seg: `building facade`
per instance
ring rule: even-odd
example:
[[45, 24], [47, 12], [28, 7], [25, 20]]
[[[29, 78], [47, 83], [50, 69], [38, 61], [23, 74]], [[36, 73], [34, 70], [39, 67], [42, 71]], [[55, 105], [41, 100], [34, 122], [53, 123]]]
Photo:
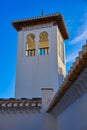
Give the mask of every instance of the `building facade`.
[[[61, 75], [65, 78], [65, 65], [63, 59], [64, 53], [61, 53], [61, 47], [59, 37], [61, 37], [61, 40], [68, 38], [68, 34], [66, 30], [64, 22], [62, 17], [58, 17], [61, 15], [56, 14], [58, 15], [46, 16], [39, 18], [35, 18], [28, 21], [19, 21], [13, 22], [13, 26], [17, 29], [19, 35], [18, 39], [18, 51], [17, 66], [16, 89], [16, 98], [4, 99], [0, 99], [0, 129], [3, 130], [16, 130], [14, 129], [21, 130], [49, 130], [87, 130], [87, 43], [82, 48], [82, 50], [76, 58], [76, 62], [75, 62], [70, 70], [68, 75], [65, 79], [61, 79]], [[53, 80], [52, 77], [48, 77], [53, 71]], [[36, 25], [32, 28], [31, 24], [38, 24], [38, 26]], [[45, 22], [41, 19], [45, 19], [46, 25], [41, 24]], [[40, 86], [39, 80], [42, 80], [42, 85]], [[31, 87], [35, 85], [36, 89]], [[56, 92], [55, 96], [53, 91], [57, 91]], [[28, 82], [31, 86], [27, 86]], [[47, 72], [47, 77], [44, 77]], [[48, 84], [46, 80], [50, 78], [48, 81]], [[62, 84], [58, 81], [62, 81]], [[53, 22], [49, 24], [49, 22]], [[62, 50], [64, 50], [63, 48], [62, 46]], [[62, 27], [61, 24], [59, 24], [62, 23]], [[37, 65], [37, 70], [36, 68]], [[56, 87], [57, 84], [57, 89]]]

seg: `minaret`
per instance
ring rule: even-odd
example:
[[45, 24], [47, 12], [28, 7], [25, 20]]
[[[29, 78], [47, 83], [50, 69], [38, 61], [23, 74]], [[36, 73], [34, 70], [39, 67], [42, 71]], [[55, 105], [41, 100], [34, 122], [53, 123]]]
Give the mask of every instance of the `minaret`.
[[33, 18], [16, 21], [13, 21], [12, 23], [15, 28], [18, 32], [18, 47], [17, 64], [16, 79], [15, 96], [16, 98], [20, 98], [25, 97], [23, 98], [41, 97], [41, 88], [51, 88], [54, 90], [54, 94], [58, 89], [63, 80], [66, 75], [65, 57], [65, 53], [64, 40], [68, 39], [68, 35], [66, 27], [62, 16], [60, 15], [62, 14], [53, 14], [49, 15], [41, 15], [43, 16]]

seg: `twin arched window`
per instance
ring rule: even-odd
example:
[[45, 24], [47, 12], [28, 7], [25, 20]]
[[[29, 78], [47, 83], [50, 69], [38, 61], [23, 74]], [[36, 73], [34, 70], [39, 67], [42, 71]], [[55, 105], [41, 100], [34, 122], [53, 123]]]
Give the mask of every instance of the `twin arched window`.
[[40, 36], [39, 47], [40, 55], [46, 55], [50, 52], [48, 52], [49, 50], [49, 46], [48, 33], [47, 32], [44, 32], [40, 33], [40, 34], [39, 38]]
[[35, 42], [35, 35], [33, 34], [29, 34], [27, 37], [26, 50], [26, 56], [35, 56], [36, 43]]
[[[39, 36], [40, 40], [39, 41], [39, 54], [42, 55], [48, 55], [49, 51], [49, 46], [48, 33], [44, 31], [45, 32], [41, 32]], [[26, 56], [35, 56], [36, 48], [35, 35], [34, 34], [30, 34], [27, 36], [26, 49]]]

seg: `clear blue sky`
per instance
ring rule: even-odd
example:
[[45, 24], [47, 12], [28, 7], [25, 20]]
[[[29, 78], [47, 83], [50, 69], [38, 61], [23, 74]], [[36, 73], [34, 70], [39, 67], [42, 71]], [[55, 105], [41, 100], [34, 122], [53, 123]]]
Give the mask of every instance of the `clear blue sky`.
[[16, 67], [17, 47], [17, 35], [18, 37], [16, 30], [12, 27], [11, 22], [14, 20], [32, 17], [39, 16], [41, 15], [41, 10], [44, 9], [44, 13], [47, 14], [55, 13], [59, 12], [63, 15], [69, 34], [70, 37], [69, 40], [65, 41], [66, 49], [66, 57], [67, 73], [70, 68], [75, 59], [75, 58], [78, 54], [78, 53], [81, 49], [83, 44], [85, 44], [85, 39], [87, 39], [87, 0], [35, 0], [1, 0], [0, 3], [0, 97], [5, 98], [14, 97], [15, 80], [16, 72]]

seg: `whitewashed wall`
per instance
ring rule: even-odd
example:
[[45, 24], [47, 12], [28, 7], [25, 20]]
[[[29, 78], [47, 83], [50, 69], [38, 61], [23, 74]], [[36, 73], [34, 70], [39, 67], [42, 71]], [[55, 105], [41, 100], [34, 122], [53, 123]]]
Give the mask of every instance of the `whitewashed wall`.
[[1, 113], [0, 111], [0, 130], [57, 130], [56, 127], [57, 129], [56, 125], [57, 127], [56, 123], [57, 125], [55, 118], [51, 115], [45, 114], [47, 113], [41, 113], [43, 114], [36, 112], [38, 113], [31, 113], [33, 112], [29, 113], [20, 113], [20, 112], [12, 114], [12, 113], [9, 114], [5, 112], [6, 113]]
[[[50, 25], [52, 26], [36, 29], [19, 31], [18, 36], [18, 50], [17, 67], [16, 82], [15, 97], [17, 98], [24, 97], [28, 98], [37, 97], [41, 97], [41, 88], [53, 88], [54, 90], [54, 94], [58, 89], [58, 77], [57, 54], [57, 26], [54, 26]], [[41, 32], [42, 32], [44, 31], [48, 32], [49, 46], [49, 55], [40, 56], [38, 53], [39, 41], [39, 36]], [[36, 48], [36, 56], [30, 57], [25, 57], [26, 43], [26, 36], [31, 33], [35, 34]]]
[[87, 94], [84, 94], [83, 96], [78, 99], [69, 107], [61, 114], [58, 116], [57, 123], [57, 130], [87, 130]]
[[[60, 114], [57, 116], [57, 129], [59, 129], [59, 130], [87, 130], [87, 67], [85, 67], [85, 69], [80, 74], [77, 79], [75, 80], [75, 82], [73, 83], [73, 85], [71, 85], [70, 89], [67, 91], [67, 94], [64, 95], [64, 98], [66, 98], [67, 99], [67, 101], [66, 100], [64, 100], [65, 102], [62, 102], [63, 100], [60, 100], [60, 102], [62, 102], [62, 104], [60, 103], [61, 105], [58, 107], [58, 103], [57, 106], [54, 108], [54, 114], [56, 114], [57, 115], [59, 109], [58, 108], [60, 107], [62, 109], [62, 113], [60, 112]], [[72, 100], [73, 98], [74, 100]], [[63, 108], [65, 108], [65, 110]], [[72, 93], [72, 92], [74, 92]], [[69, 96], [67, 97], [67, 96]], [[68, 97], [70, 97], [68, 98]], [[67, 105], [69, 105], [67, 106]], [[66, 106], [66, 107], [65, 106]]]

